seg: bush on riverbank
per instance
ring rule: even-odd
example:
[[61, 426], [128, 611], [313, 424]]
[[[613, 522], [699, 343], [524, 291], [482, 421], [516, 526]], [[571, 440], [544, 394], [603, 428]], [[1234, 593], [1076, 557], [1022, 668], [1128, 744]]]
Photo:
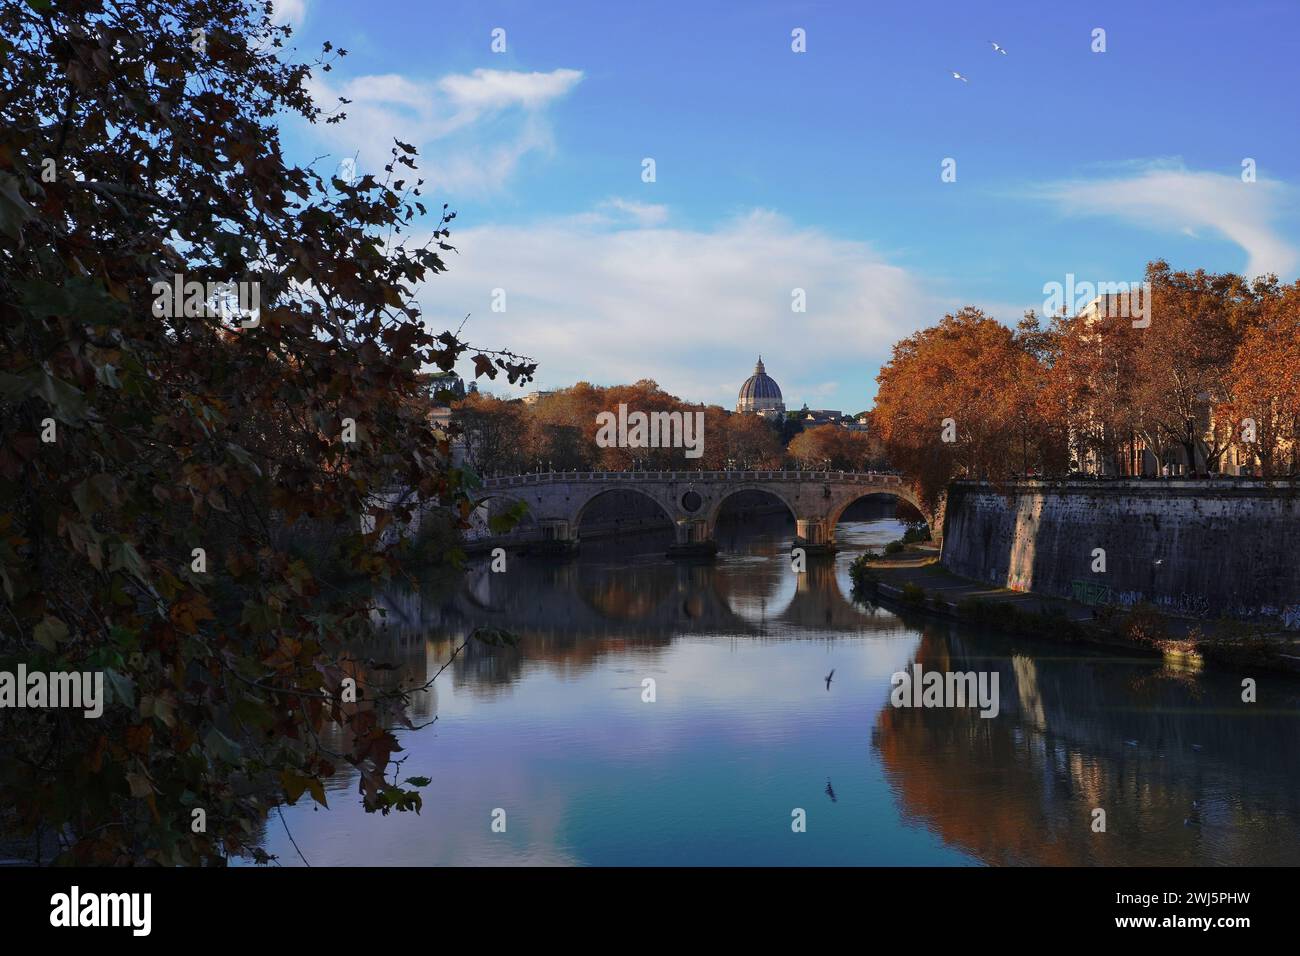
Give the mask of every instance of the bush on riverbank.
[[916, 606], [923, 606], [926, 599], [926, 591], [921, 587], [911, 582], [903, 583], [901, 591], [901, 600], [905, 603]]
[[903, 541], [899, 540], [889, 542], [884, 549], [884, 555], [893, 555], [903, 552], [905, 548]]
[[1002, 629], [1009, 629], [1017, 614], [1016, 609], [1007, 602], [990, 602], [975, 598], [967, 598], [958, 603], [956, 610], [960, 618], [980, 626]]
[[1134, 606], [1131, 610], [1119, 617], [1113, 628], [1114, 632], [1127, 641], [1148, 647], [1159, 648], [1169, 641], [1169, 632], [1166, 618], [1153, 605], [1142, 603]]
[[1212, 635], [1204, 635], [1199, 627], [1194, 627], [1187, 637], [1205, 659], [1220, 663], [1239, 666], [1244, 662], [1273, 667], [1278, 662], [1279, 648], [1277, 641], [1271, 637], [1269, 627], [1265, 624], [1221, 617], [1216, 623]]
[[878, 579], [870, 566], [871, 562], [878, 559], [879, 555], [873, 551], [866, 551], [861, 554], [850, 564], [849, 573], [852, 584], [852, 596], [857, 600], [869, 593], [873, 593]]
[[976, 598], [969, 598], [960, 602], [956, 608], [959, 619], [976, 625], [1019, 635], [1039, 637], [1048, 636], [1059, 639], [1076, 640], [1085, 636], [1083, 629], [1078, 623], [1070, 620], [1064, 608], [1052, 604], [1043, 612], [1025, 611], [1006, 601], [992, 601]]

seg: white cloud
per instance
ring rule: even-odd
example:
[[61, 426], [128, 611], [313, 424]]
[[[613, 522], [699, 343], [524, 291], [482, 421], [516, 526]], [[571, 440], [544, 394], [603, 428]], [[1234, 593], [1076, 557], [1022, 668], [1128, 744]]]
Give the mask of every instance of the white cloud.
[[[953, 305], [928, 292], [919, 278], [885, 261], [865, 243], [835, 238], [818, 229], [801, 227], [772, 212], [753, 212], [708, 230], [654, 226], [667, 218], [667, 210], [622, 200], [605, 202], [596, 212], [531, 226], [489, 225], [454, 232], [448, 272], [429, 281], [420, 294], [429, 321], [453, 325], [470, 312], [464, 335], [480, 347], [506, 347], [540, 361], [538, 384], [552, 386], [586, 380], [601, 383], [629, 382], [648, 377], [685, 398], [730, 405], [760, 351], [790, 404], [825, 394], [827, 377], [842, 368], [862, 379], [838, 383], [857, 398], [870, 392], [874, 366], [888, 357], [894, 341], [937, 319]], [[632, 223], [621, 228], [600, 210], [632, 210]], [[806, 290], [807, 313], [791, 312], [792, 289]], [[505, 289], [507, 312], [491, 312], [492, 289]]]
[[1293, 273], [1300, 258], [1300, 252], [1276, 230], [1274, 223], [1292, 202], [1292, 191], [1281, 183], [1262, 181], [1244, 184], [1238, 175], [1190, 171], [1178, 164], [1161, 162], [1138, 164], [1135, 173], [1102, 180], [1076, 180], [1050, 184], [1037, 188], [1034, 194], [1057, 203], [1066, 214], [1112, 216], [1142, 227], [1198, 237], [1203, 229], [1228, 239], [1244, 249], [1248, 258], [1245, 272], [1251, 276], [1273, 271], [1284, 277]]
[[[497, 190], [513, 175], [523, 157], [532, 152], [550, 153], [554, 145], [544, 111], [572, 90], [582, 78], [582, 72], [568, 69], [532, 73], [478, 69], [472, 73], [446, 76], [435, 82], [417, 81], [396, 73], [356, 77], [338, 86], [319, 78], [311, 80], [311, 91], [318, 105], [331, 111], [341, 96], [352, 102], [342, 107], [349, 119], [340, 124], [319, 124], [312, 129], [341, 150], [341, 157], [356, 154], [360, 171], [377, 173], [389, 160], [394, 138], [417, 146], [419, 170], [433, 191], [458, 197]], [[475, 127], [505, 116], [505, 126], [493, 125], [493, 142], [480, 141]], [[453, 140], [446, 153], [454, 158], [443, 161], [435, 143]]]
[[287, 24], [296, 28], [302, 24], [306, 16], [307, 0], [273, 0], [272, 21], [278, 24]]
[[570, 220], [574, 224], [599, 225], [614, 225], [633, 224], [643, 226], [656, 226], [665, 223], [668, 217], [668, 209], [665, 205], [644, 203], [639, 201], [614, 197], [600, 202], [593, 211], [576, 215]]
[[487, 111], [519, 106], [529, 109], [538, 109], [569, 92], [582, 76], [580, 71], [569, 69], [558, 69], [548, 73], [507, 71], [476, 69], [471, 75], [450, 75], [439, 81], [438, 87], [460, 110], [477, 114]]

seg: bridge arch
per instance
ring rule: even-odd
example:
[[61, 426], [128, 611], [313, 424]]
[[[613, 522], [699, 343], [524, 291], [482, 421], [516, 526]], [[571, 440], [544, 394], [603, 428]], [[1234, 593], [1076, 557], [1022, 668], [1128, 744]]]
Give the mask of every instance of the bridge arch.
[[607, 495], [620, 492], [631, 492], [654, 503], [657, 507], [667, 526], [673, 527], [675, 514], [678, 510], [649, 489], [638, 487], [634, 484], [626, 484], [613, 487], [597, 487], [594, 492], [584, 497], [576, 506], [571, 509], [568, 518], [569, 524], [575, 538], [579, 535], [581, 522], [589, 506], [598, 499]]
[[785, 506], [793, 520], [798, 520], [799, 512], [786, 496], [776, 489], [773, 482], [763, 482], [744, 482], [728, 488], [711, 503], [705, 515], [707, 533], [711, 539], [715, 532], [718, 518], [726, 501], [738, 494], [746, 492], [757, 492], [776, 499]]
[[907, 502], [919, 513], [930, 530], [932, 538], [937, 539], [941, 532], [936, 526], [934, 516], [926, 509], [917, 495], [907, 486], [900, 484], [863, 489], [856, 489], [851, 493], [840, 497], [834, 501], [826, 516], [828, 530], [833, 532], [844, 512], [852, 505], [864, 498], [883, 495]]

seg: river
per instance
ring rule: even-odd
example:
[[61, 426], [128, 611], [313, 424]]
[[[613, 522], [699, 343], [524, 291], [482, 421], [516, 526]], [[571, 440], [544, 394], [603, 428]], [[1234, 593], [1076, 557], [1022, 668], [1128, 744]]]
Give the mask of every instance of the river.
[[[476, 623], [507, 627], [521, 635], [518, 647], [469, 646], [415, 704], [416, 723], [438, 718], [422, 730], [397, 732], [407, 756], [401, 776], [429, 776], [421, 814], [368, 815], [360, 808], [355, 773], [341, 772], [328, 783], [328, 811], [305, 799], [268, 820], [264, 848], [287, 866], [303, 864], [287, 833], [312, 865], [1101, 865], [1300, 864], [1300, 684], [1287, 677], [1179, 670], [1154, 658], [979, 631], [923, 614], [854, 604], [847, 569], [856, 552], [899, 538], [903, 527], [891, 519], [845, 522], [837, 529], [841, 552], [795, 575], [789, 557], [794, 525], [776, 517], [720, 525], [721, 552], [712, 564], [675, 563], [663, 557], [667, 539], [653, 535], [587, 543], [578, 557], [562, 564], [511, 555], [502, 574], [476, 564], [461, 587], [395, 588], [381, 596], [390, 627], [382, 647], [405, 683], [426, 681]], [[916, 662], [928, 670], [997, 672], [1000, 699], [998, 715], [987, 719], [971, 708], [896, 708], [890, 704], [891, 676]], [[1258, 680], [1258, 703], [1242, 702], [1242, 676]]]

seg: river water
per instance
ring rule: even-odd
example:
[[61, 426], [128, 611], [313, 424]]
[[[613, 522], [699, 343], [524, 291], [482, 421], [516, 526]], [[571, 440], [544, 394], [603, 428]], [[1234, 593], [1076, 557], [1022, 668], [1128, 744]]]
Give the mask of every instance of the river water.
[[[1300, 684], [1278, 675], [1176, 670], [1153, 658], [979, 631], [928, 616], [854, 604], [847, 569], [856, 552], [902, 535], [894, 519], [840, 524], [840, 553], [796, 576], [789, 560], [793, 525], [764, 517], [719, 526], [721, 553], [713, 564], [679, 564], [662, 557], [668, 539], [651, 535], [585, 544], [576, 560], [557, 563], [512, 556], [503, 574], [476, 565], [462, 587], [397, 588], [383, 595], [390, 635], [368, 653], [393, 660], [404, 684], [424, 683], [477, 623], [510, 628], [522, 638], [516, 648], [471, 644], [415, 704], [417, 731], [398, 731], [407, 758], [401, 776], [429, 776], [421, 814], [368, 815], [359, 806], [355, 773], [341, 772], [326, 788], [330, 809], [314, 809], [308, 797], [268, 821], [264, 847], [284, 865], [302, 865], [288, 832], [311, 865], [987, 865], [1300, 864]], [[919, 661], [926, 670], [997, 672], [1000, 701], [996, 718], [966, 707], [896, 708], [890, 704], [891, 675]], [[1241, 701], [1244, 675], [1258, 680], [1257, 703]]]

